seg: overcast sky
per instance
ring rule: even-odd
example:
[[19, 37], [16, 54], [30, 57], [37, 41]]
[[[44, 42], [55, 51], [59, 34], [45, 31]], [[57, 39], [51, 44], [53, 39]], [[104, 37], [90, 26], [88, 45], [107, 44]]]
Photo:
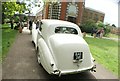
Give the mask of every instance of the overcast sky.
[[118, 26], [118, 2], [117, 4], [118, 0], [85, 0], [85, 6], [88, 7], [93, 8], [93, 9], [101, 11], [105, 13], [105, 17], [104, 22], [105, 24], [106, 22], [112, 24], [116, 24], [114, 25]]

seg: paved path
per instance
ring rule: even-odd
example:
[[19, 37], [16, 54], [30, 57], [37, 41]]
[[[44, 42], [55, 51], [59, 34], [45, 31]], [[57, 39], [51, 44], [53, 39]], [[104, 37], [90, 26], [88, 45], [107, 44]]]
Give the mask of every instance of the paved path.
[[[5, 79], [42, 79], [40, 80], [45, 79], [73, 79], [73, 80], [74, 81], [74, 79], [113, 79], [117, 79], [117, 77], [113, 75], [108, 71], [98, 64], [97, 67], [97, 72], [95, 73], [88, 72], [72, 75], [68, 75], [60, 77], [60, 78], [56, 76], [50, 75], [37, 63], [35, 50], [33, 44], [31, 42], [31, 35], [29, 34], [29, 30], [24, 29], [23, 32], [24, 33], [18, 34], [18, 35], [15, 42], [14, 43], [11, 47], [11, 48], [6, 58], [3, 63], [2, 68], [2, 78]], [[93, 80], [95, 81], [97, 80]]]

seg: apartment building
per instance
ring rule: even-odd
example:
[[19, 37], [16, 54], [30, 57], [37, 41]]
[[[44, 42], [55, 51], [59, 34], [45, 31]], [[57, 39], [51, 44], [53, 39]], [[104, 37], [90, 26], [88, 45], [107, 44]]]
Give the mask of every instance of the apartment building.
[[91, 8], [85, 7], [83, 14], [82, 20], [82, 24], [83, 23], [90, 19], [95, 20], [93, 21], [97, 22], [99, 21], [104, 22], [105, 13]]

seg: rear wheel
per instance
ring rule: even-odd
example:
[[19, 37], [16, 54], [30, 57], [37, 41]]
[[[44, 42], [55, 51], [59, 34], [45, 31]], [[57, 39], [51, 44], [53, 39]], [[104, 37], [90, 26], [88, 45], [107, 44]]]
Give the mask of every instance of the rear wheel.
[[37, 61], [40, 65], [41, 64], [40, 57], [40, 52], [38, 48], [37, 51]]

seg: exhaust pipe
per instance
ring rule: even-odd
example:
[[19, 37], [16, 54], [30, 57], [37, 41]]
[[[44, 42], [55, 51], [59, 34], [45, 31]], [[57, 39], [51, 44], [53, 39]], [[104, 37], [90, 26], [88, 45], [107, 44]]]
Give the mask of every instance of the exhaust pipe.
[[59, 75], [60, 78], [61, 76], [61, 71], [59, 70], [55, 70], [54, 69], [53, 74]]
[[92, 72], [96, 72], [96, 65], [94, 65], [91, 70]]

